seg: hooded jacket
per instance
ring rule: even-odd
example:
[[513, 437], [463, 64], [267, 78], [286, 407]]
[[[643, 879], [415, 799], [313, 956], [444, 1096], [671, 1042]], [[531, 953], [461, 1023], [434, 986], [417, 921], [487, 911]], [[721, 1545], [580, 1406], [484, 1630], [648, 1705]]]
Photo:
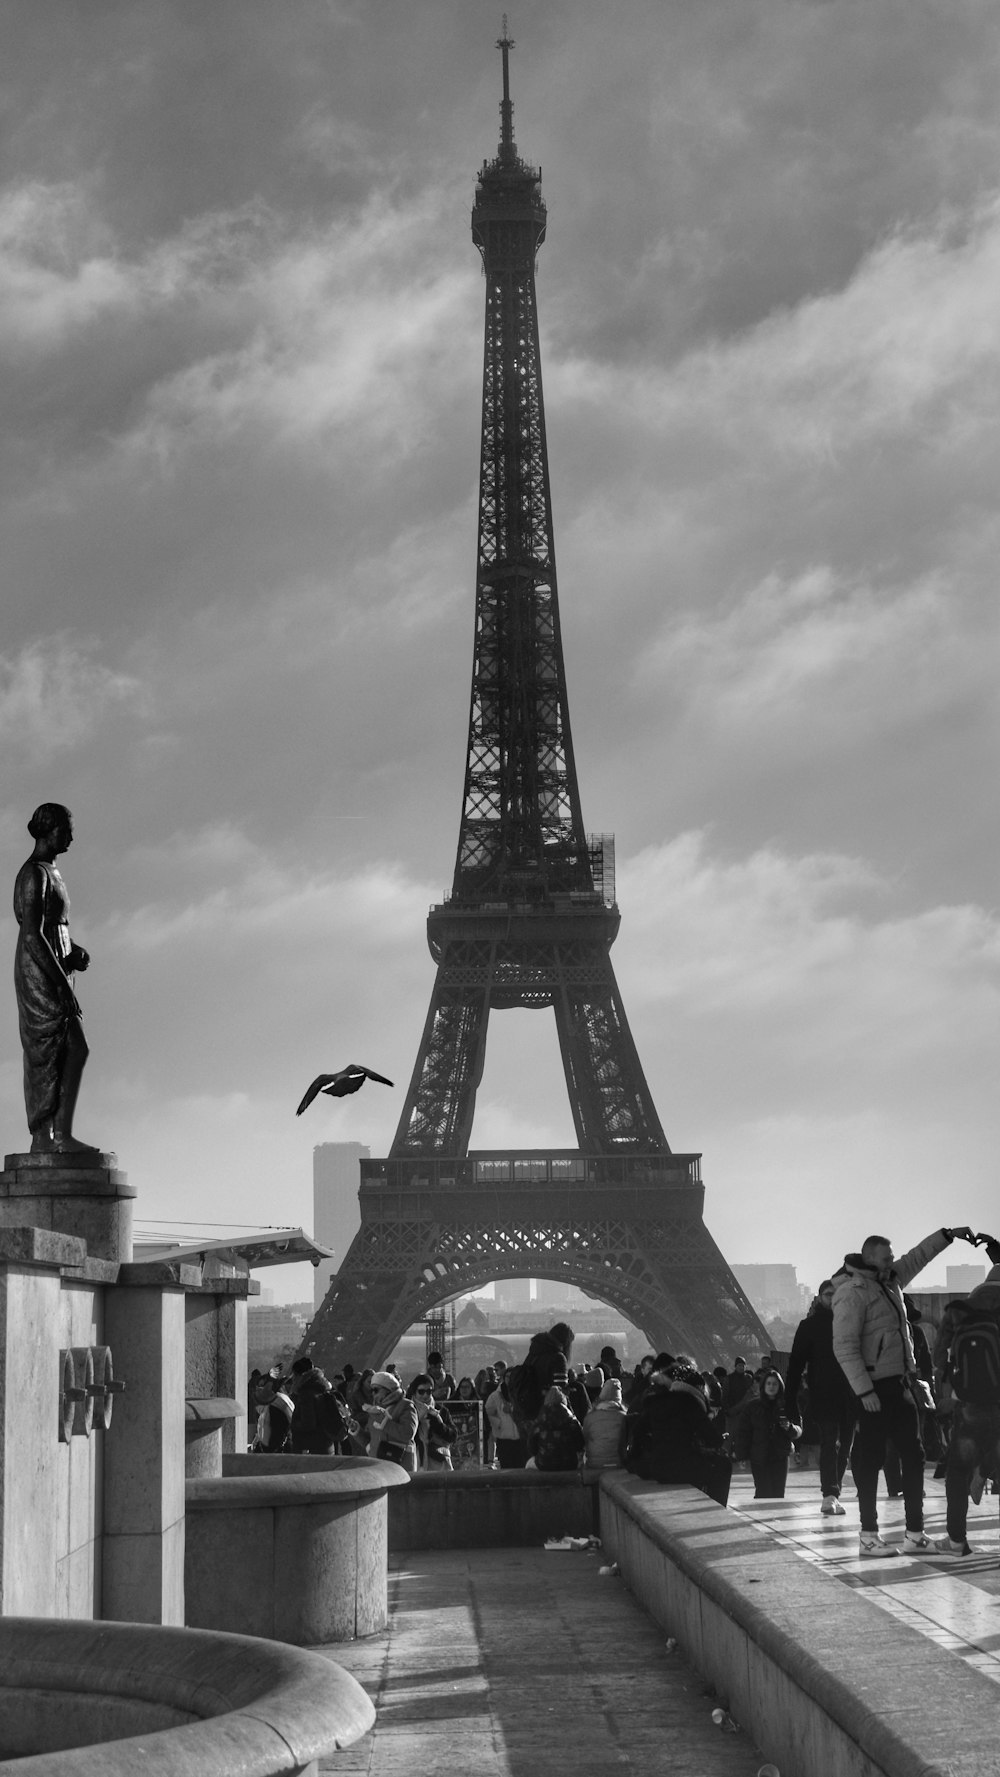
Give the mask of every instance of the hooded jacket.
[[585, 1466], [589, 1468], [612, 1468], [622, 1466], [626, 1429], [626, 1412], [622, 1404], [620, 1383], [615, 1379], [602, 1389], [600, 1398], [593, 1406], [583, 1422], [585, 1445]]
[[723, 1434], [710, 1419], [704, 1389], [657, 1372], [634, 1413], [629, 1414], [629, 1440], [624, 1466], [644, 1478], [665, 1481], [691, 1481], [705, 1462], [724, 1463], [728, 1473], [729, 1463], [724, 1454]]
[[853, 1393], [834, 1353], [833, 1340], [833, 1310], [818, 1301], [807, 1316], [799, 1324], [794, 1335], [784, 1390], [794, 1417], [796, 1412], [799, 1390], [805, 1373], [809, 1390], [809, 1411], [812, 1418], [822, 1418], [836, 1414]]
[[944, 1379], [952, 1341], [958, 1328], [965, 1320], [970, 1310], [983, 1314], [995, 1314], [1000, 1320], [1000, 1266], [995, 1266], [983, 1283], [975, 1287], [966, 1298], [957, 1299], [947, 1303], [933, 1349], [933, 1360], [936, 1379], [940, 1383]]
[[931, 1260], [951, 1244], [951, 1231], [939, 1229], [901, 1257], [885, 1279], [857, 1253], [846, 1255], [843, 1267], [834, 1275], [835, 1291], [833, 1306], [833, 1351], [856, 1396], [860, 1397], [871, 1392], [874, 1382], [897, 1376], [916, 1373], [914, 1350], [902, 1291]]

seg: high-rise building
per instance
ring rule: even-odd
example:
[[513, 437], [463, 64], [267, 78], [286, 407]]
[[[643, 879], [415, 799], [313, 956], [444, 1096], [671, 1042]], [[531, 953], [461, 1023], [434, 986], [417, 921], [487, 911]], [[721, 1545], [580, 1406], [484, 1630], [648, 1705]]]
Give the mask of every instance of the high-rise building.
[[946, 1280], [947, 1290], [957, 1294], [968, 1293], [986, 1280], [986, 1267], [979, 1265], [965, 1264], [946, 1267]]
[[322, 1261], [316, 1270], [314, 1284], [314, 1306], [318, 1309], [328, 1292], [331, 1281], [360, 1226], [361, 1219], [358, 1198], [361, 1159], [370, 1158], [370, 1148], [357, 1142], [331, 1142], [317, 1145], [313, 1151], [313, 1234], [317, 1242], [333, 1248], [333, 1259]]
[[759, 1314], [769, 1319], [777, 1315], [791, 1315], [797, 1317], [806, 1312], [811, 1294], [797, 1282], [795, 1266], [783, 1263], [760, 1263], [756, 1264], [734, 1264], [733, 1271]]

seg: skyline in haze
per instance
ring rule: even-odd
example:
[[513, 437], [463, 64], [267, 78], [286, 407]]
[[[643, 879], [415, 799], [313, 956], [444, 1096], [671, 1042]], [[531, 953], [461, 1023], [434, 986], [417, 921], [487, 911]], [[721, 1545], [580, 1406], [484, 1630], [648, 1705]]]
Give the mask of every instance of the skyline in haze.
[[[611, 955], [642, 1063], [671, 1147], [704, 1154], [705, 1222], [730, 1264], [785, 1260], [814, 1283], [875, 1228], [902, 1250], [944, 1221], [995, 1231], [999, 934], [996, 848], [1000, 153], [997, 17], [986, 1], [633, 0], [613, 15], [595, 0], [538, 2], [510, 11], [515, 136], [549, 207], [537, 288], [561, 615], [576, 759], [587, 829], [615, 831], [621, 933]], [[66, 801], [78, 835], [64, 866], [76, 936], [94, 958], [78, 987], [91, 1049], [76, 1129], [120, 1154], [144, 1220], [311, 1224], [312, 1147], [333, 1140], [389, 1148], [434, 982], [424, 919], [450, 885], [458, 833], [472, 657], [484, 285], [468, 221], [478, 167], [497, 148], [500, 10], [473, 0], [108, 3], [50, 0], [44, 9], [6, 8], [0, 247], [3, 426], [0, 836], [9, 885], [30, 847], [24, 824], [39, 801]], [[472, 1145], [575, 1145], [551, 1012], [493, 1016]], [[6, 1152], [27, 1146], [12, 988], [0, 1012], [0, 1104]], [[293, 1114], [310, 1079], [355, 1059], [397, 1082]], [[311, 1272], [269, 1274], [286, 1300], [308, 1296]], [[1, 940], [14, 957], [8, 889]]]

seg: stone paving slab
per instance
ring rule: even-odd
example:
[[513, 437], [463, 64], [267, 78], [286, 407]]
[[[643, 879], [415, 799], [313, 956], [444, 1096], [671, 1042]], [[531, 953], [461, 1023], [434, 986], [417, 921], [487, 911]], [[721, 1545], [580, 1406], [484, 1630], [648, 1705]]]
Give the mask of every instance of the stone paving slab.
[[682, 1777], [756, 1777], [763, 1759], [743, 1733], [723, 1733], [710, 1719], [716, 1701], [678, 1654], [668, 1652], [663, 1635], [616, 1578], [601, 1577], [602, 1554], [515, 1548], [411, 1553], [390, 1558], [390, 1625], [385, 1634], [324, 1650], [369, 1690], [378, 1711], [376, 1727], [362, 1743], [323, 1762], [322, 1771], [364, 1773], [364, 1777], [426, 1777], [470, 1771], [485, 1777]]
[[[754, 1501], [751, 1476], [734, 1474], [729, 1507], [755, 1525], [762, 1525], [795, 1548], [803, 1559], [821, 1566], [867, 1600], [962, 1659], [1000, 1685], [1000, 1517], [997, 1498], [988, 1494], [969, 1510], [968, 1539], [974, 1554], [968, 1557], [902, 1555], [879, 1562], [858, 1557], [858, 1516], [856, 1495], [848, 1473], [841, 1498], [846, 1510], [844, 1517], [822, 1518], [817, 1470], [791, 1470], [784, 1500]], [[925, 1483], [925, 1529], [935, 1540], [946, 1535], [944, 1482], [935, 1480], [928, 1465]], [[902, 1500], [888, 1499], [882, 1490], [878, 1501], [880, 1532], [887, 1541], [900, 1544], [905, 1526]]]

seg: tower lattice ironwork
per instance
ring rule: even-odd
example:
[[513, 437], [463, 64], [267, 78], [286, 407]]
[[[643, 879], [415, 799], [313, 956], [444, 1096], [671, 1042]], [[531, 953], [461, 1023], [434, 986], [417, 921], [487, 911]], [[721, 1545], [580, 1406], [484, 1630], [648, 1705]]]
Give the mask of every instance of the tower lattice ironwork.
[[[535, 290], [535, 263], [547, 227], [540, 172], [519, 157], [514, 139], [506, 19], [501, 40], [503, 87], [499, 152], [480, 169], [471, 228], [486, 273], [486, 308], [474, 660], [468, 748], [458, 849], [450, 897], [428, 913], [428, 943], [438, 969], [413, 1075], [388, 1159], [361, 1162], [361, 1226], [309, 1331], [305, 1347], [326, 1364], [383, 1362], [404, 1329], [445, 1298], [504, 1276], [535, 1275], [571, 1282], [619, 1308], [660, 1347], [708, 1356], [759, 1349], [767, 1335], [703, 1223], [699, 1155], [672, 1155], [642, 1070], [609, 955], [619, 927], [611, 836], [588, 836], [584, 828], [574, 760], [560, 629]], [[553, 1008], [579, 1149], [469, 1153], [490, 1012], [512, 1007]]]

